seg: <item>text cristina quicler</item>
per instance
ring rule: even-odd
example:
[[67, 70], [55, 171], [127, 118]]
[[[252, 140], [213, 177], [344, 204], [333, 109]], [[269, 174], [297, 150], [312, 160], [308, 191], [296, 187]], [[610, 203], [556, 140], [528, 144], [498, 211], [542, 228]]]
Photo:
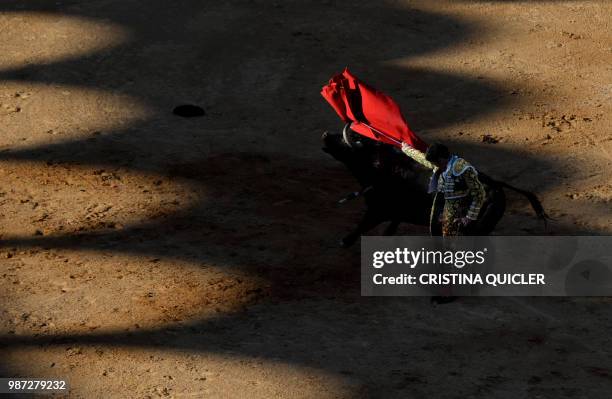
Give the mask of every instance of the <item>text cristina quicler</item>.
[[491, 286], [506, 285], [545, 285], [545, 278], [544, 274], [521, 274], [523, 273], [512, 274], [508, 273], [504, 274], [485, 274], [487, 275], [474, 274], [446, 273], [444, 274], [422, 274], [417, 276], [406, 274], [390, 277], [377, 274], [373, 275], [373, 282], [377, 285], [387, 285], [391, 284], [410, 285], [482, 285], [486, 283]]

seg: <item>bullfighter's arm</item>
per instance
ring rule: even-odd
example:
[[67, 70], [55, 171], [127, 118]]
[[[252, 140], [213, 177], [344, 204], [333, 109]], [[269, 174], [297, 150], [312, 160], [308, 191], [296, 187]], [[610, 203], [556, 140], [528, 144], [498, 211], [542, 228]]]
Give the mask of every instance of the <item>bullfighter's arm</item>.
[[469, 195], [472, 199], [470, 206], [466, 215], [468, 219], [473, 220], [477, 220], [481, 208], [485, 200], [486, 193], [483, 184], [479, 180], [476, 172], [473, 167], [469, 167], [463, 172], [463, 176], [467, 185]]
[[414, 160], [418, 163], [427, 168], [433, 170], [433, 173], [430, 179], [428, 190], [429, 194], [436, 192], [438, 189], [438, 181], [441, 170], [437, 167], [426, 159], [424, 153], [403, 142], [401, 147], [403, 152], [409, 157]]
[[418, 150], [405, 143], [402, 143], [402, 150], [406, 155], [427, 168], [435, 171], [436, 167], [430, 162], [425, 159], [425, 154]]

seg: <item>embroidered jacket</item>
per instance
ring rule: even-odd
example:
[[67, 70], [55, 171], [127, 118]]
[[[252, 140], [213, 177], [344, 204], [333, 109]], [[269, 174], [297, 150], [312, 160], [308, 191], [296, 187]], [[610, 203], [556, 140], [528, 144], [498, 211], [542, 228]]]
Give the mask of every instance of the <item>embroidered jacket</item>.
[[484, 203], [486, 194], [483, 185], [479, 180], [477, 171], [472, 165], [462, 158], [455, 155], [451, 157], [445, 170], [441, 171], [434, 165], [425, 159], [425, 154], [409, 146], [403, 146], [402, 151], [407, 155], [424, 166], [434, 171], [429, 186], [429, 192], [431, 193], [436, 191], [444, 195], [445, 200], [453, 200], [469, 196], [472, 200], [466, 215], [470, 220], [477, 220], [482, 204]]

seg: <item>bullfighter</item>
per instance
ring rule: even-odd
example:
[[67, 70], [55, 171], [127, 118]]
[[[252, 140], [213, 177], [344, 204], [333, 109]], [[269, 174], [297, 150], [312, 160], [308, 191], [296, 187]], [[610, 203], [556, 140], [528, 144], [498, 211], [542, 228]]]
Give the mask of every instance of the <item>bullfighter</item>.
[[441, 234], [445, 236], [468, 235], [477, 219], [486, 196], [484, 187], [478, 178], [478, 171], [464, 159], [451, 153], [445, 145], [437, 143], [428, 147], [426, 153], [417, 150], [406, 143], [402, 143], [402, 151], [411, 158], [426, 167], [433, 170], [428, 192], [435, 193], [430, 216], [430, 230], [434, 235], [436, 223], [441, 222]]

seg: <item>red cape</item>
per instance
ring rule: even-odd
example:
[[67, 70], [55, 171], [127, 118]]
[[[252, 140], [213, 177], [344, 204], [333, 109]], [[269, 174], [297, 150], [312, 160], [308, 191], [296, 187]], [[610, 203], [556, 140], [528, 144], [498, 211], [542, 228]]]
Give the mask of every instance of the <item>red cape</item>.
[[341, 74], [333, 76], [327, 85], [323, 87], [321, 93], [345, 123], [352, 122], [351, 129], [369, 138], [400, 147], [401, 142], [405, 142], [418, 150], [425, 152], [427, 148], [427, 144], [411, 131], [401, 112], [397, 103], [389, 96], [365, 84], [349, 72], [347, 67]]

